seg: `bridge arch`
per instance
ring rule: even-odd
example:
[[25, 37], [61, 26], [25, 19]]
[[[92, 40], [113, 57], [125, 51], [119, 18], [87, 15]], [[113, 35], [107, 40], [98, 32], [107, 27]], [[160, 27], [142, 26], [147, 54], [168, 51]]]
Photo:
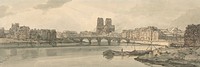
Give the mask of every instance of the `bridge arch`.
[[123, 41], [127, 43], [130, 43], [130, 39], [122, 38], [121, 37], [120, 42], [124, 42]]
[[81, 42], [85, 41], [89, 43], [90, 46], [92, 44], [92, 40], [97, 40], [95, 38], [87, 37], [83, 37], [79, 39], [82, 40]]
[[77, 38], [79, 39], [81, 43], [81, 45], [83, 41], [87, 41], [89, 44], [90, 46], [92, 42], [92, 40], [97, 40], [95, 41], [99, 44], [97, 45], [101, 45], [102, 40], [106, 40], [109, 46], [110, 45], [111, 45], [112, 40], [113, 41], [117, 41], [118, 43], [118, 44], [122, 42], [120, 41], [124, 41], [128, 43], [130, 42], [130, 39], [124, 38], [110, 37], [81, 37]]

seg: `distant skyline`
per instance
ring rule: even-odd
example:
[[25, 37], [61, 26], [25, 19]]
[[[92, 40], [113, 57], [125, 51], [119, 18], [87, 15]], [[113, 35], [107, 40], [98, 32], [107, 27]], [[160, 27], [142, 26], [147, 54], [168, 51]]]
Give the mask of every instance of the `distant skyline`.
[[0, 27], [5, 27], [5, 29], [9, 29], [10, 28], [12, 23], [20, 23], [21, 26], [26, 25], [24, 26], [28, 26], [33, 29], [33, 28], [44, 29], [55, 29], [59, 31], [69, 30], [76, 31], [83, 31], [87, 30], [90, 31], [94, 31], [96, 26], [96, 22], [98, 17], [107, 18], [112, 18], [113, 24], [116, 25], [116, 31], [120, 31], [124, 29], [132, 29], [142, 27], [151, 26], [155, 26], [162, 29], [166, 28], [177, 27], [183, 30], [184, 30], [187, 25], [190, 24], [195, 24], [200, 23], [200, 0], [0, 0]]

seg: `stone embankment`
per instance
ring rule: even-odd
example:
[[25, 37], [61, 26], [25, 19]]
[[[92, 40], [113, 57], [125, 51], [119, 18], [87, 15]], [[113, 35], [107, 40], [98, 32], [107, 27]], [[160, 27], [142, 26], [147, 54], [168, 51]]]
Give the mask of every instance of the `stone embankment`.
[[166, 48], [162, 48], [155, 50], [151, 53], [135, 58], [135, 60], [137, 60], [141, 62], [154, 64], [161, 65], [168, 67], [200, 67], [200, 48], [198, 47], [189, 47], [179, 48], [170, 47]]

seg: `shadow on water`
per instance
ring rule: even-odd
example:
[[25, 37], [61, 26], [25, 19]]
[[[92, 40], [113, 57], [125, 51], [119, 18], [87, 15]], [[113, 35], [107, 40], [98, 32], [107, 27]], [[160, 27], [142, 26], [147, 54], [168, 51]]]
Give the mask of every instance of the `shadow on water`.
[[20, 54], [23, 59], [32, 58], [37, 58], [43, 56], [58, 56], [58, 51], [54, 49], [47, 49], [45, 50], [23, 50], [21, 54]]
[[103, 55], [103, 57], [109, 60], [112, 60], [114, 57], [114, 55]]
[[22, 59], [33, 58], [37, 58], [39, 55], [38, 51], [34, 50], [28, 50], [24, 51], [21, 55]]
[[57, 56], [58, 55], [58, 51], [55, 49], [3, 49], [1, 50], [0, 51], [0, 62], [3, 62], [7, 60], [12, 57], [18, 57], [18, 59], [27, 59], [36, 58], [44, 56], [44, 57], [51, 56]]
[[[104, 55], [102, 56], [108, 60], [110, 60], [114, 59], [115, 55], [111, 54], [106, 54], [108, 55]], [[117, 57], [121, 57], [121, 59], [133, 57], [137, 57], [135, 56], [125, 55], [121, 55], [119, 56], [115, 56]]]
[[48, 49], [46, 50], [47, 56], [57, 56], [58, 51], [56, 50]]

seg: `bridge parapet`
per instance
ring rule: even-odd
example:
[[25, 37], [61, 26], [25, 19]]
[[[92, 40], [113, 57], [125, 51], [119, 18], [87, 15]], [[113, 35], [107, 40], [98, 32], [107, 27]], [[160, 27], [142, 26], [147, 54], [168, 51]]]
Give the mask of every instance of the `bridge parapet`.
[[129, 38], [125, 38], [117, 36], [104, 36], [100, 35], [96, 36], [92, 35], [87, 35], [89, 36], [78, 36], [68, 37], [71, 39], [79, 39], [82, 44], [83, 40], [83, 39], [87, 39], [89, 43], [90, 44], [91, 44], [91, 40], [95, 40], [93, 39], [97, 40], [99, 46], [101, 43], [102, 38], [103, 39], [106, 39], [108, 41], [108, 45], [110, 45], [112, 40], [117, 41], [118, 44], [119, 42], [120, 44], [121, 40], [126, 40], [128, 44], [130, 41], [130, 39]]

